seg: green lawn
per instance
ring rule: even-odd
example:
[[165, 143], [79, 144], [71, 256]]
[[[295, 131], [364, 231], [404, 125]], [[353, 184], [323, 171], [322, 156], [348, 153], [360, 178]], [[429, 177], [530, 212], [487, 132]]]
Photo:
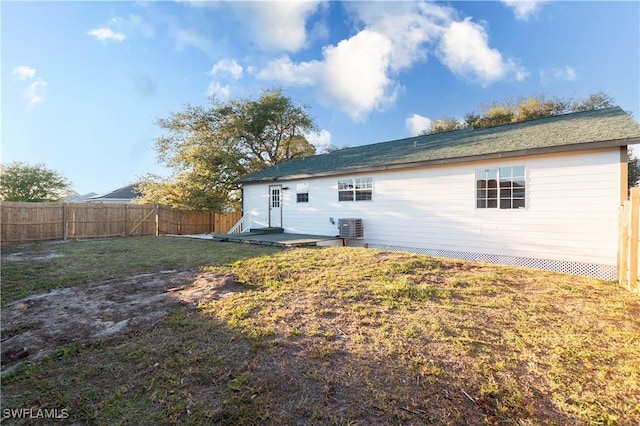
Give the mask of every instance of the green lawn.
[[[168, 269], [193, 269], [196, 274], [232, 274], [244, 290], [197, 305], [178, 307], [151, 329], [128, 328], [118, 339], [68, 342], [42, 361], [27, 362], [2, 377], [2, 408], [66, 408], [70, 417], [63, 421], [93, 424], [479, 424], [513, 425], [640, 424], [640, 297], [611, 282], [539, 271], [440, 259], [406, 253], [342, 247], [284, 250], [255, 246], [163, 237], [102, 240], [2, 249], [2, 296], [4, 304], [34, 292]], [[65, 254], [60, 257], [24, 262], [6, 261], [6, 256], [16, 251]]]

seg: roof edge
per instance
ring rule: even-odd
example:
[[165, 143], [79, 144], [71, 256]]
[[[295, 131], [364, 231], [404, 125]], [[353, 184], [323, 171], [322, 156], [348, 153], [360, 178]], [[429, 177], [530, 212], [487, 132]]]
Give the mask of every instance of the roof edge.
[[605, 148], [619, 147], [629, 145], [640, 144], [640, 137], [628, 138], [599, 141], [538, 148], [476, 155], [406, 163], [402, 163], [379, 166], [355, 167], [348, 167], [325, 172], [291, 175], [286, 175], [279, 177], [273, 177], [258, 179], [239, 179], [234, 183], [241, 184], [262, 183], [286, 181], [317, 177], [323, 177], [341, 175], [357, 172], [367, 172], [393, 170], [428, 166], [452, 164], [464, 162], [475, 161], [490, 160], [523, 156], [560, 153], [564, 152], [581, 151]]

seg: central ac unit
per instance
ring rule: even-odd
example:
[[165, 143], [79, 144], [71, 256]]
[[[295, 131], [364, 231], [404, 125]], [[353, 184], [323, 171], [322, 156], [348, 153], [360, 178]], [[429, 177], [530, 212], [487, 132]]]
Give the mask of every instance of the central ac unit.
[[356, 218], [344, 218], [344, 219], [338, 219], [339, 233], [340, 238], [355, 239], [362, 238], [364, 237], [362, 219]]

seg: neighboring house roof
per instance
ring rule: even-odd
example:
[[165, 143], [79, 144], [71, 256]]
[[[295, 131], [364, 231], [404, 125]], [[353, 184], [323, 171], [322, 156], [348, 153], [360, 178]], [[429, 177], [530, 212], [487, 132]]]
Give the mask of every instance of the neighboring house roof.
[[487, 159], [618, 146], [640, 143], [640, 125], [619, 107], [612, 107], [589, 111], [555, 116], [494, 127], [451, 131], [343, 149], [330, 153], [292, 160], [273, 166], [238, 180], [239, 183], [262, 182], [382, 170]]
[[70, 196], [65, 198], [65, 201], [72, 202], [82, 202], [86, 201], [90, 198], [98, 195], [100, 195], [94, 192], [90, 192], [90, 193], [79, 195], [81, 194]]
[[104, 194], [94, 196], [89, 198], [88, 201], [93, 201], [116, 200], [131, 200], [141, 195], [142, 194], [134, 189], [139, 184], [135, 183], [115, 190]]

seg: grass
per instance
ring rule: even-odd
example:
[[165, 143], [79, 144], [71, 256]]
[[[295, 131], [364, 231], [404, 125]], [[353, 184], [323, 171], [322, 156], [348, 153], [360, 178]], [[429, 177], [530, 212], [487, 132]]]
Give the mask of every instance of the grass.
[[[253, 246], [213, 243], [194, 240], [141, 238], [82, 242], [54, 246], [66, 256], [35, 262], [3, 262], [2, 291], [10, 287], [9, 301], [19, 296], [22, 285], [32, 292], [45, 289], [30, 282], [38, 275], [55, 276], [54, 286], [80, 285], [94, 278], [131, 275], [149, 270], [201, 267], [203, 272], [231, 273], [250, 290], [190, 307], [177, 308], [152, 330], [129, 329], [123, 338], [108, 341], [70, 342], [39, 363], [27, 363], [2, 377], [2, 408], [37, 407], [68, 408], [70, 422], [97, 424], [400, 424], [624, 425], [640, 423], [640, 298], [611, 283], [582, 277], [365, 249], [339, 248], [280, 250]], [[92, 260], [96, 253], [108, 253], [115, 248], [110, 271], [100, 272], [100, 261]], [[34, 249], [51, 250], [50, 244]], [[10, 270], [20, 263], [21, 272]]]
[[[193, 239], [165, 237], [104, 239], [34, 244], [2, 247], [2, 305], [25, 297], [31, 294], [48, 291], [53, 289], [74, 286], [93, 281], [99, 281], [142, 273], [176, 269], [181, 270], [221, 264], [259, 254], [272, 253], [274, 249], [256, 246], [243, 246], [235, 244], [214, 244], [210, 241]], [[61, 256], [32, 262], [27, 260], [6, 262], [7, 256], [25, 253], [36, 257], [56, 254]]]

